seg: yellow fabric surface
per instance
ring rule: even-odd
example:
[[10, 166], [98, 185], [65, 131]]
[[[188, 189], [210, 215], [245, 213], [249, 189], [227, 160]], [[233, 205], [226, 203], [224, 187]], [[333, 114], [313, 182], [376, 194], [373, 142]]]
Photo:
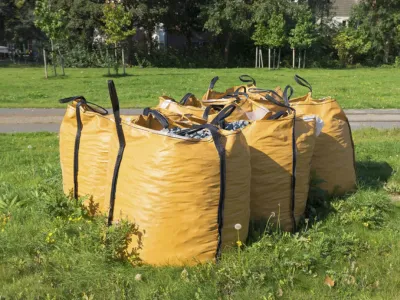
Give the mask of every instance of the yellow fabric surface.
[[344, 112], [336, 100], [331, 98], [327, 98], [319, 100], [312, 98], [312, 94], [308, 93], [307, 95], [290, 100], [291, 106], [296, 110], [299, 115], [318, 115], [324, 122], [324, 126], [321, 134], [318, 138], [316, 144], [312, 161], [312, 170], [316, 172], [317, 177], [324, 180], [320, 187], [332, 194], [342, 194], [354, 191], [356, 187], [356, 177], [355, 168], [354, 147], [349, 122]]
[[[136, 249], [140, 257], [145, 263], [157, 265], [182, 265], [215, 260], [218, 240], [218, 208], [220, 197], [220, 159], [212, 138], [202, 139], [201, 140], [167, 135], [157, 130], [122, 122], [126, 144], [120, 168], [115, 199], [114, 221], [118, 219], [128, 219], [138, 226], [139, 234], [132, 237], [131, 249]], [[234, 224], [238, 223], [242, 224], [241, 238], [244, 242], [247, 236], [250, 211], [250, 156], [247, 144], [241, 132], [227, 132], [221, 131], [223, 144], [226, 152], [226, 190], [223, 214], [224, 224], [222, 232], [222, 248], [233, 245], [237, 239]], [[118, 149], [111, 146], [107, 181], [111, 181]], [[111, 145], [119, 144], [116, 132], [112, 137]]]
[[[103, 116], [87, 109], [85, 105], [80, 106], [80, 112], [83, 127], [82, 128], [79, 151], [78, 193], [79, 197], [88, 196], [88, 200], [84, 203], [90, 208], [91, 213], [104, 212], [104, 205], [105, 189], [107, 185], [106, 176], [108, 161], [108, 154], [110, 139], [112, 134], [115, 130], [115, 123], [109, 120], [113, 120], [113, 116], [109, 115]], [[60, 159], [63, 181], [63, 188], [65, 193], [68, 194], [74, 189], [73, 175], [75, 140], [77, 131], [76, 108], [76, 101], [68, 106], [60, 128]]]

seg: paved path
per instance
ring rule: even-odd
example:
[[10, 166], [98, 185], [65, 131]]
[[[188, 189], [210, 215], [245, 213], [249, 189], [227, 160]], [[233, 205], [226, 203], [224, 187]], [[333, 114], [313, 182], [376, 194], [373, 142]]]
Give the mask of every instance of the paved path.
[[[66, 109], [0, 109], [0, 132], [4, 133], [17, 132], [34, 132], [43, 131], [58, 132], [61, 121]], [[345, 110], [348, 117], [352, 128], [354, 130], [364, 127], [387, 128], [391, 128], [395, 127], [400, 128], [400, 109], [370, 109], [352, 110]], [[141, 113], [143, 109], [122, 109], [123, 114], [132, 115], [137, 115]], [[110, 113], [113, 110], [109, 109]]]

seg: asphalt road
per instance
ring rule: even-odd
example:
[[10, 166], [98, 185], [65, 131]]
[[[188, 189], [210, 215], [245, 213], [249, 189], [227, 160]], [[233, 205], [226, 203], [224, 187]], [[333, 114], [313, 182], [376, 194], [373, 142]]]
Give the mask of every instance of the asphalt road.
[[[65, 109], [6, 109], [0, 109], [0, 133], [27, 132], [39, 132], [43, 131], [52, 132], [58, 132], [65, 110]], [[360, 110], [345, 110], [350, 122], [352, 129], [355, 130], [365, 127], [371, 127], [383, 129], [394, 128], [400, 128], [400, 109], [362, 109]], [[122, 109], [122, 113], [126, 115], [137, 115], [141, 113], [143, 109]], [[113, 110], [109, 109], [110, 113]]]

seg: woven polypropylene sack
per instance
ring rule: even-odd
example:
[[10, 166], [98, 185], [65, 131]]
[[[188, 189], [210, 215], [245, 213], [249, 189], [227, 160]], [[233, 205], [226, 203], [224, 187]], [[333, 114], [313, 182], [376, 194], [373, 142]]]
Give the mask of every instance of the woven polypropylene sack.
[[[219, 131], [219, 140], [225, 152], [225, 165], [223, 163], [214, 138], [196, 139], [174, 135], [135, 124], [122, 122], [121, 127], [125, 143], [116, 183], [115, 202], [113, 209], [113, 220], [126, 219], [136, 224], [139, 234], [133, 237], [129, 248], [136, 250], [143, 262], [156, 265], [175, 265], [192, 264], [214, 260], [221, 249], [234, 244], [237, 238], [234, 224], [241, 223], [240, 238], [245, 241], [247, 235], [249, 218], [250, 192], [250, 156], [248, 147], [244, 137], [240, 131], [232, 132]], [[115, 167], [118, 156], [118, 147], [111, 147], [108, 178], [115, 177]], [[113, 134], [111, 145], [117, 145], [120, 140], [117, 134]], [[221, 177], [221, 167], [226, 166], [225, 181]], [[221, 198], [222, 182], [225, 182], [225, 196]], [[219, 222], [219, 215], [223, 218]]]
[[214, 86], [219, 78], [215, 76], [211, 81], [209, 87], [207, 91], [202, 98], [202, 102], [204, 106], [217, 105], [228, 105], [236, 101], [236, 99], [231, 97], [226, 97], [240, 93], [246, 95], [248, 99], [255, 101], [261, 101], [264, 107], [271, 107], [276, 108], [272, 103], [268, 102], [264, 102], [265, 98], [265, 94], [277, 98], [282, 97], [283, 93], [282, 89], [278, 85], [274, 90], [270, 90], [258, 89], [256, 86], [256, 81], [250, 76], [246, 75], [242, 75], [238, 78], [243, 82], [252, 82], [250, 83], [231, 87], [227, 89], [223, 92], [218, 92], [214, 90]]
[[183, 105], [175, 101], [171, 98], [166, 96], [162, 96], [160, 97], [159, 98], [159, 103], [156, 107], [156, 109], [164, 109], [177, 114], [185, 115], [189, 114], [194, 116], [197, 117], [202, 118], [204, 114], [205, 108], [206, 107], [199, 107], [188, 105]]
[[336, 100], [328, 97], [323, 99], [318, 100], [312, 98], [312, 88], [310, 84], [301, 77], [296, 76], [296, 81], [302, 85], [307, 86], [311, 91], [305, 96], [290, 100], [291, 106], [296, 109], [298, 114], [306, 115], [313, 114], [318, 116], [323, 120], [324, 124], [321, 134], [318, 138], [316, 144], [312, 161], [312, 169], [318, 178], [323, 180], [320, 186], [322, 189], [326, 190], [331, 194], [341, 194], [354, 191], [356, 187], [355, 156], [354, 151], [354, 145], [350, 125], [345, 113]]
[[[287, 107], [288, 113], [283, 114], [279, 112], [275, 113], [269, 112], [259, 119], [251, 121], [249, 125], [242, 129], [243, 133], [250, 148], [252, 172], [251, 189], [251, 220], [268, 220], [272, 223], [278, 224], [284, 230], [291, 231], [305, 211], [308, 195], [310, 175], [310, 165], [317, 134], [317, 119], [314, 115], [302, 118], [295, 118], [295, 114]], [[242, 111], [242, 119], [246, 118], [246, 110], [252, 107], [236, 104], [237, 109]], [[219, 122], [218, 115], [214, 117], [212, 123]], [[234, 105], [232, 104], [226, 107], [223, 111]]]
[[[289, 231], [294, 229], [294, 217], [297, 223], [300, 217], [304, 214], [308, 196], [310, 172], [310, 165], [316, 138], [316, 120], [312, 118], [306, 121], [301, 118], [294, 118], [294, 114], [275, 120], [261, 120], [253, 122], [242, 130], [250, 149], [252, 170], [251, 183], [251, 219], [256, 220], [271, 218], [271, 222], [277, 223], [284, 230]], [[295, 179], [295, 186], [292, 185]]]
[[247, 84], [243, 84], [236, 86], [231, 87], [227, 89], [223, 92], [218, 92], [214, 90], [215, 85], [219, 78], [218, 76], [214, 77], [210, 82], [207, 92], [203, 95], [202, 99], [203, 105], [207, 105], [216, 104], [207, 100], [217, 100], [225, 97], [230, 94], [232, 94], [238, 91], [242, 92], [246, 92], [248, 89], [257, 87], [256, 86], [256, 81], [251, 77], [247, 75], [242, 75], [238, 78], [244, 83], [250, 82]]
[[[104, 194], [107, 183], [106, 178], [109, 144], [111, 135], [115, 130], [115, 126], [113, 121], [113, 115], [108, 115], [106, 110], [102, 109], [100, 113], [91, 108], [93, 104], [88, 104], [83, 97], [79, 97], [60, 100], [68, 100], [73, 102], [69, 104], [60, 127], [59, 139], [60, 159], [63, 181], [63, 188], [66, 195], [71, 193], [76, 197], [88, 197], [85, 203], [89, 208], [91, 213], [104, 212]], [[78, 129], [78, 121], [80, 118], [81, 130]]]

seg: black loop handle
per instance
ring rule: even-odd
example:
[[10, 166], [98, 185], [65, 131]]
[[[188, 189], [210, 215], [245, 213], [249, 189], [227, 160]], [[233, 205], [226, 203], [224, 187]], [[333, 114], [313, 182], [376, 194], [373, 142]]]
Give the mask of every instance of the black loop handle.
[[169, 123], [167, 118], [158, 111], [148, 107], [143, 110], [143, 115], [147, 116], [150, 114], [154, 117], [159, 121], [163, 128], [169, 128]]
[[207, 106], [204, 111], [202, 118], [205, 120], [208, 120], [208, 117], [210, 113], [211, 109], [218, 110], [222, 110], [221, 106], [219, 105], [209, 105], [211, 106]]
[[207, 106], [205, 110], [204, 111], [202, 118], [207, 121], [208, 120], [208, 116], [210, 113], [211, 109], [213, 109], [213, 107], [211, 106]]
[[226, 118], [230, 116], [236, 108], [236, 105], [231, 104], [223, 108], [211, 122], [210, 124], [215, 125], [221, 125], [221, 121], [222, 123]]
[[238, 96], [245, 96], [247, 100], [249, 98], [249, 94], [245, 92], [242, 92], [238, 91], [238, 89], [232, 94], [226, 94], [228, 95], [232, 95], [237, 97], [239, 101], [240, 100], [242, 99], [238, 98]]
[[84, 103], [86, 103], [86, 100], [84, 96], [71, 96], [73, 97], [64, 98], [59, 100], [59, 103], [63, 103], [63, 104], [77, 100], [81, 100]]
[[244, 75], [239, 76], [239, 80], [243, 82], [247, 82], [246, 83], [250, 82], [254, 85], [256, 85], [256, 80], [252, 77], [248, 75], [244, 74]]
[[[101, 106], [91, 102], [87, 101], [86, 104], [87, 108], [93, 112], [94, 112], [98, 113], [102, 115], [106, 115], [108, 114], [108, 110]], [[95, 108], [91, 107], [93, 106], [97, 107]]]
[[279, 98], [283, 100], [282, 96], [278, 94], [275, 90], [266, 89], [258, 88], [250, 88], [249, 91], [251, 93], [255, 93], [259, 94], [264, 93], [269, 93], [274, 95]]
[[216, 83], [219, 79], [219, 77], [217, 76], [213, 78], [210, 83], [209, 88], [211, 90], [213, 89]]
[[312, 87], [310, 83], [305, 79], [296, 74], [294, 77], [294, 80], [300, 85], [305, 87], [309, 89], [310, 92], [312, 92]]
[[[290, 104], [289, 100], [292, 95], [293, 95], [293, 91], [294, 91], [292, 87], [289, 85], [287, 85], [284, 90], [283, 95], [283, 99], [286, 105], [289, 106], [290, 106]], [[291, 94], [288, 94], [289, 93]]]
[[192, 125], [192, 127], [187, 129], [181, 130], [181, 131], [177, 133], [177, 135], [184, 136], [187, 134], [192, 134], [201, 130], [206, 129], [210, 130], [211, 133], [214, 133], [213, 132], [219, 135], [218, 129], [215, 125], [209, 124], [201, 124], [199, 125]]
[[191, 93], [187, 93], [180, 101], [179, 103], [182, 105], [186, 105], [187, 102], [190, 98], [191, 97], [195, 95]]
[[99, 105], [96, 104], [92, 102], [87, 101], [83, 96], [72, 96], [74, 97], [64, 98], [59, 100], [59, 103], [66, 103], [74, 101], [79, 100], [79, 103], [84, 104], [85, 104], [88, 109], [89, 110], [93, 112], [98, 113], [102, 115], [106, 115], [108, 114], [108, 110]]

